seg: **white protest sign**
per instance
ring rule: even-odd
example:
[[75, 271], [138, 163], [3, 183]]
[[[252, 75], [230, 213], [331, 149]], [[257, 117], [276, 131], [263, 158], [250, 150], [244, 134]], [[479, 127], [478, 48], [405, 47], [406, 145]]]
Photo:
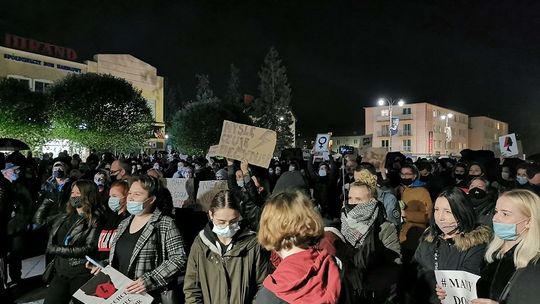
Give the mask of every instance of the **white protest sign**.
[[314, 145], [314, 151], [315, 153], [320, 152], [328, 152], [328, 147], [330, 140], [330, 135], [328, 134], [317, 134], [317, 136]]
[[469, 304], [473, 299], [477, 299], [476, 283], [480, 277], [465, 271], [449, 270], [435, 270], [436, 281], [438, 285], [446, 291], [446, 297], [442, 302], [442, 304]]
[[513, 134], [510, 134], [499, 137], [499, 148], [502, 156], [508, 157], [518, 155], [519, 151], [518, 150], [518, 143], [516, 139], [515, 133], [511, 133]]
[[211, 148], [208, 155], [211, 156], [221, 156], [241, 161], [245, 160], [254, 165], [266, 168], [268, 168], [275, 149], [277, 139], [277, 135], [275, 131], [270, 130], [224, 120], [220, 141], [217, 148]]
[[86, 304], [134, 304], [132, 303], [148, 304], [152, 303], [153, 297], [147, 294], [134, 294], [126, 292], [126, 287], [133, 281], [109, 265], [103, 268], [98, 274], [94, 276], [72, 295], [77, 299]]
[[209, 207], [212, 201], [215, 196], [219, 191], [228, 189], [227, 180], [211, 180], [207, 181], [200, 181], [197, 193], [197, 202], [200, 206], [203, 212], [209, 211]]
[[190, 204], [189, 200], [193, 198], [193, 194], [194, 188], [193, 183], [193, 179], [179, 178], [166, 178], [166, 188], [170, 191], [173, 201], [173, 206], [176, 208], [181, 208], [185, 206]]

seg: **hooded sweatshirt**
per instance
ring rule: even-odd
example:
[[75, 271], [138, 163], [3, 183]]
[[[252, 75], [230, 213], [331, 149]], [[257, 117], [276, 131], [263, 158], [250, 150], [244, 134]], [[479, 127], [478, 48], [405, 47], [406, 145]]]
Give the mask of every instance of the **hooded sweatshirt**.
[[257, 303], [263, 303], [267, 304], [272, 303], [307, 303], [311, 304], [316, 303], [337, 303], [340, 294], [341, 288], [340, 272], [332, 257], [324, 250], [310, 249], [288, 256], [281, 262], [276, 270], [264, 280], [263, 285], [264, 287], [257, 297]]

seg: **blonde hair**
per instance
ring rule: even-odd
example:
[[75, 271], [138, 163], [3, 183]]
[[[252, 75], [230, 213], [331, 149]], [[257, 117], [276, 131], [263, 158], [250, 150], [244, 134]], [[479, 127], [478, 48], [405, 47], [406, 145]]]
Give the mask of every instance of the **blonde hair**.
[[[504, 192], [500, 197], [505, 197], [511, 200], [518, 209], [529, 218], [529, 227], [521, 233], [521, 239], [515, 249], [513, 258], [516, 268], [524, 268], [531, 262], [536, 262], [540, 257], [540, 197], [528, 190], [520, 189]], [[494, 235], [493, 239], [489, 245], [486, 252], [485, 257], [488, 263], [494, 262], [495, 256], [499, 259], [504, 255], [501, 251], [505, 241]]]
[[377, 176], [372, 174], [369, 170], [365, 169], [361, 169], [363, 170], [357, 171], [358, 176], [358, 180], [350, 185], [351, 189], [353, 187], [359, 187], [363, 186], [367, 187], [369, 192], [370, 192], [371, 196], [375, 198], [377, 195]]
[[266, 203], [261, 216], [258, 237], [259, 243], [268, 250], [273, 250], [290, 249], [294, 246], [305, 249], [318, 243], [324, 233], [324, 227], [321, 216], [316, 212], [311, 201], [306, 195], [299, 191], [293, 192], [284, 192], [270, 198]]

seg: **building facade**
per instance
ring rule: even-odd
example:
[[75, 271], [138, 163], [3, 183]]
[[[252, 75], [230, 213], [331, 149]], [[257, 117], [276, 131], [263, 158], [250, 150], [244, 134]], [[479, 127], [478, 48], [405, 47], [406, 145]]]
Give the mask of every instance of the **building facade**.
[[[462, 150], [468, 148], [469, 136], [468, 126], [469, 122], [468, 115], [449, 109], [424, 102], [420, 103], [406, 104], [401, 107], [394, 105], [391, 109], [387, 106], [365, 107], [365, 134], [373, 134], [373, 147], [380, 147], [391, 148], [391, 151], [399, 151], [405, 154], [424, 156], [435, 155], [456, 155]], [[391, 118], [399, 118], [397, 129], [390, 135]]]
[[163, 77], [158, 76], [156, 68], [128, 54], [96, 54], [92, 60], [88, 60], [83, 63], [57, 57], [72, 59], [77, 57], [73, 50], [17, 36], [6, 34], [4, 44], [12, 47], [0, 46], [0, 77], [14, 78], [27, 84], [32, 91], [43, 91], [54, 82], [63, 78], [70, 74], [95, 73], [112, 75], [124, 79], [132, 84], [137, 89], [141, 90], [142, 96], [146, 99], [154, 117], [154, 136], [149, 141], [147, 149], [163, 150], [165, 141], [164, 106], [164, 96]]
[[493, 150], [498, 156], [499, 150], [499, 137], [503, 136], [509, 133], [508, 124], [485, 116], [480, 116], [476, 117], [470, 117], [469, 122], [469, 134], [470, 148], [473, 150]]

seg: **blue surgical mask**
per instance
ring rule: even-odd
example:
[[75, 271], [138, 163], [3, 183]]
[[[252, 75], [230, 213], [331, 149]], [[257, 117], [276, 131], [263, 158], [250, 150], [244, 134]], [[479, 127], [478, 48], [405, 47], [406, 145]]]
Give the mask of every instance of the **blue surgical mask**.
[[322, 169], [321, 170], [320, 168], [318, 173], [320, 177], [325, 177], [327, 174], [326, 170]]
[[246, 185], [245, 184], [244, 180], [237, 180], [237, 185], [242, 188]]
[[212, 231], [217, 235], [224, 238], [231, 238], [240, 230], [240, 226], [238, 222], [231, 224], [224, 227], [219, 227], [221, 226], [214, 225]]
[[114, 212], [116, 212], [120, 210], [121, 206], [120, 202], [120, 198], [116, 197], [110, 197], [108, 201], [108, 205], [110, 209]]
[[527, 177], [523, 176], [517, 176], [516, 178], [517, 182], [521, 185], [525, 185], [528, 181]]
[[127, 209], [128, 212], [133, 215], [139, 215], [143, 213], [144, 209], [144, 202], [130, 201], [128, 201], [126, 205]]
[[19, 174], [14, 172], [11, 176], [10, 179], [13, 183], [15, 181], [19, 178]]
[[503, 240], [509, 241], [513, 241], [517, 239], [519, 235], [517, 232], [517, 224], [529, 219], [525, 219], [517, 223], [511, 224], [493, 222], [493, 228], [494, 234], [498, 237]]

